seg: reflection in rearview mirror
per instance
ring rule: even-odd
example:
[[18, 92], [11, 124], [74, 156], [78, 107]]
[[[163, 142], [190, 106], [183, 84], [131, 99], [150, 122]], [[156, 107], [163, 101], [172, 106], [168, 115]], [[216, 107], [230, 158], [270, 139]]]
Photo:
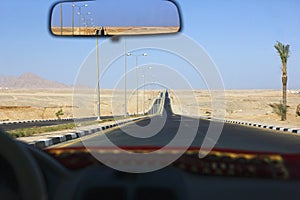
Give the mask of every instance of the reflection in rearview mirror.
[[174, 3], [164, 0], [113, 0], [107, 1], [89, 1], [61, 2], [54, 5], [51, 15], [51, 25], [50, 30], [54, 35], [65, 36], [91, 36], [96, 35], [100, 36], [109, 35], [137, 35], [152, 34], [175, 33], [180, 30], [180, 17], [178, 9]]

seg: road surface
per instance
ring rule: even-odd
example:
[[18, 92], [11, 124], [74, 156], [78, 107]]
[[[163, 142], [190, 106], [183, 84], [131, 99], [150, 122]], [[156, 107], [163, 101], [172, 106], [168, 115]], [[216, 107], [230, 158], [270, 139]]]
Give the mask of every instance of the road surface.
[[[173, 114], [171, 108], [168, 93], [166, 93], [164, 107], [165, 111], [163, 116], [157, 116], [139, 121], [133, 124], [126, 125], [125, 127], [115, 129], [105, 134], [99, 133], [85, 139], [70, 142], [60, 146], [67, 147], [92, 146], [103, 147], [108, 145], [107, 138], [116, 145], [121, 146], [152, 146], [165, 146], [174, 138], [178, 131], [179, 127], [184, 127], [184, 136], [179, 136], [179, 144], [186, 142], [187, 138], [192, 137], [192, 133], [196, 130], [196, 135], [191, 146], [197, 147], [201, 146], [205, 137], [210, 121], [206, 120], [191, 118]], [[300, 137], [296, 135], [281, 133], [272, 130], [268, 130], [225, 123], [222, 133], [216, 143], [215, 147], [220, 148], [240, 150], [246, 150], [283, 153], [300, 153]], [[160, 131], [155, 135], [149, 138], [149, 128], [146, 127], [152, 122], [155, 125], [152, 127], [159, 127], [164, 120], [166, 116], [166, 120]], [[139, 138], [131, 136], [132, 135], [137, 135], [145, 138]], [[213, 139], [208, 137], [208, 140], [215, 141]], [[136, 128], [137, 124], [141, 128]], [[127, 135], [126, 133], [130, 133], [131, 135]]]

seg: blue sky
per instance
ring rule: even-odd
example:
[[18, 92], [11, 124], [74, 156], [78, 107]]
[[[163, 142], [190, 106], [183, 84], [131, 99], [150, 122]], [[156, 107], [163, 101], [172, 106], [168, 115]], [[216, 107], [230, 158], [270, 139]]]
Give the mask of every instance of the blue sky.
[[[250, 1], [242, 0], [209, 0], [205, 1], [195, 0], [178, 1], [182, 14], [183, 27], [182, 32], [200, 44], [210, 56], [219, 69], [226, 89], [247, 89], [251, 88], [266, 89], [280, 89], [281, 62], [273, 46], [277, 40], [291, 45], [291, 55], [288, 62], [288, 85], [289, 89], [300, 88], [300, 7], [300, 0], [254, 0]], [[48, 24], [49, 10], [55, 1], [45, 0], [30, 0], [26, 1], [15, 0], [1, 2], [2, 9], [0, 13], [1, 25], [0, 66], [0, 74], [17, 76], [26, 72], [32, 72], [44, 78], [69, 84], [73, 83], [80, 66], [95, 46], [95, 38], [63, 38], [53, 37], [48, 31]], [[151, 55], [144, 59], [140, 59], [140, 65], [151, 61]], [[127, 60], [129, 69], [134, 67], [134, 62], [132, 58]], [[197, 88], [197, 79], [191, 75], [191, 83]], [[178, 65], [176, 70], [183, 70]], [[113, 87], [107, 83], [105, 87]]]

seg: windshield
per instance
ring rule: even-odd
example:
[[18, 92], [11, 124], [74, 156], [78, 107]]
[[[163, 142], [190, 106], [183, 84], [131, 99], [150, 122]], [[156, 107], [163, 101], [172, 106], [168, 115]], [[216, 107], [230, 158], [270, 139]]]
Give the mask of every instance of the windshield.
[[[239, 0], [225, 1], [175, 1], [181, 15], [181, 33], [141, 36], [86, 37], [59, 37], [52, 35], [49, 26], [51, 19], [50, 13], [55, 1], [30, 1], [6, 1], [1, 4], [3, 9], [0, 13], [2, 33], [0, 68], [0, 127], [19, 140], [40, 148], [63, 148], [84, 147], [91, 151], [93, 148], [112, 149], [125, 153], [127, 148], [145, 149], [150, 147], [152, 153], [177, 148], [180, 152], [168, 157], [163, 165], [169, 165], [190, 147], [208, 150], [199, 154], [200, 159], [213, 149], [277, 153], [300, 153], [300, 101], [300, 83], [299, 79], [300, 47], [300, 2], [292, 0], [280, 1], [243, 1]], [[97, 17], [96, 11], [88, 7], [89, 2], [73, 2], [68, 4], [69, 24], [73, 8], [73, 31], [85, 32], [88, 25], [92, 26]], [[59, 30], [59, 18], [55, 18], [55, 24]], [[144, 170], [153, 171], [157, 166]], [[56, 12], [64, 12], [57, 7]], [[134, 156], [146, 156], [142, 153]]]

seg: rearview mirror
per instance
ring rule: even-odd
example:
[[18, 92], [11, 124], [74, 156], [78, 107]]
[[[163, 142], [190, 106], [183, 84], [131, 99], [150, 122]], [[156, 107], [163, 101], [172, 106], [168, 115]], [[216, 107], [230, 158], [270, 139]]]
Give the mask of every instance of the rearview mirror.
[[127, 35], [143, 35], [154, 34], [175, 33], [180, 30], [180, 16], [178, 8], [173, 2], [165, 0], [102, 0], [96, 1], [87, 1], [59, 2], [54, 5], [51, 11], [50, 22], [50, 29], [53, 34], [59, 36], [84, 36]]

